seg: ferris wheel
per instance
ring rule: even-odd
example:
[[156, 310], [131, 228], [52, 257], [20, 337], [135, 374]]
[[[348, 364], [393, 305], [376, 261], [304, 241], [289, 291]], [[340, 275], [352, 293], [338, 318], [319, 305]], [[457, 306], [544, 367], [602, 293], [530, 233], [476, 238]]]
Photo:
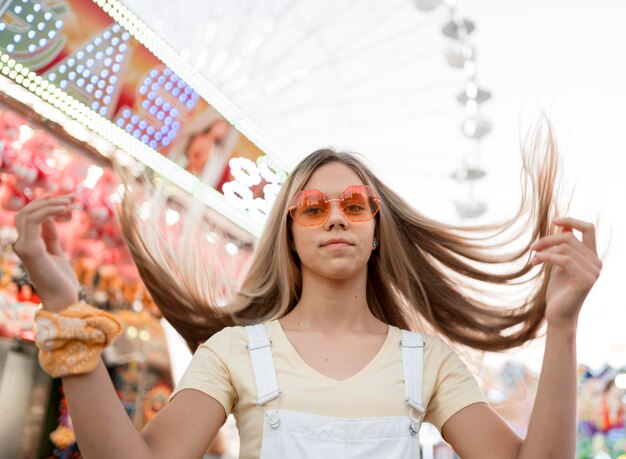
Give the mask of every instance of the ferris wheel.
[[491, 131], [491, 123], [481, 115], [481, 107], [492, 95], [477, 84], [475, 50], [470, 41], [475, 24], [464, 16], [454, 0], [394, 0], [390, 2], [342, 0], [322, 0], [315, 2], [284, 0], [222, 2], [217, 0], [168, 2], [161, 0], [126, 0], [126, 5], [251, 118], [285, 146], [286, 164], [293, 164], [312, 150], [329, 145], [360, 152], [377, 161], [376, 166], [389, 181], [413, 180], [425, 189], [446, 180], [450, 209], [459, 220], [477, 218], [487, 210], [487, 203], [475, 196], [475, 187], [485, 175], [481, 162], [481, 139]]

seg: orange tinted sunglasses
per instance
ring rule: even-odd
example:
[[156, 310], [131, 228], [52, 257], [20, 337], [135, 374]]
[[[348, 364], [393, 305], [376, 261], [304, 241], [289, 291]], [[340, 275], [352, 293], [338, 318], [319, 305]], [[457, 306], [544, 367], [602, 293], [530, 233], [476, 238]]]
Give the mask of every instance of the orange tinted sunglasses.
[[330, 213], [331, 206], [331, 202], [335, 201], [339, 203], [339, 207], [344, 215], [352, 222], [363, 222], [371, 220], [380, 209], [380, 202], [376, 193], [368, 185], [355, 185], [347, 187], [338, 199], [329, 199], [325, 194], [320, 191], [315, 189], [298, 191], [293, 198], [290, 205], [289, 210], [291, 217], [299, 224], [303, 226], [315, 226], [323, 224], [327, 219]]

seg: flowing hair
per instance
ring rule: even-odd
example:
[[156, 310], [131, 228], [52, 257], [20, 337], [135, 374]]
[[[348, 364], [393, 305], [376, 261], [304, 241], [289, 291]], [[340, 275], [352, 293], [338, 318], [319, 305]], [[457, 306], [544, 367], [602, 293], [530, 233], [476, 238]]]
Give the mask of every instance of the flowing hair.
[[[378, 246], [369, 259], [366, 292], [368, 305], [374, 316], [387, 324], [407, 329], [420, 329], [442, 334], [453, 342], [487, 351], [498, 351], [518, 346], [537, 336], [543, 323], [550, 266], [533, 267], [529, 262], [531, 243], [556, 231], [552, 220], [559, 215], [556, 194], [558, 154], [552, 127], [547, 122], [536, 127], [522, 147], [521, 201], [515, 215], [499, 223], [468, 227], [444, 224], [421, 214], [385, 184], [354, 154], [325, 149], [313, 152], [298, 164], [283, 184], [257, 245], [251, 264], [237, 292], [226, 276], [231, 272], [222, 265], [227, 260], [207, 244], [199, 229], [207, 226], [197, 224], [201, 214], [197, 209], [186, 216], [186, 226], [176, 242], [164, 236], [156, 223], [147, 224], [140, 217], [141, 193], [125, 179], [126, 189], [118, 212], [125, 240], [143, 281], [163, 315], [183, 337], [191, 350], [225, 327], [251, 324], [283, 317], [298, 303], [302, 290], [302, 279], [298, 255], [290, 249], [291, 236], [288, 206], [294, 194], [303, 189], [312, 175], [320, 166], [336, 162], [350, 167], [363, 181], [377, 192], [381, 202], [375, 229]], [[497, 286], [508, 288], [527, 288], [527, 293], [513, 304], [495, 305]], [[156, 209], [165, 201], [157, 201]]]

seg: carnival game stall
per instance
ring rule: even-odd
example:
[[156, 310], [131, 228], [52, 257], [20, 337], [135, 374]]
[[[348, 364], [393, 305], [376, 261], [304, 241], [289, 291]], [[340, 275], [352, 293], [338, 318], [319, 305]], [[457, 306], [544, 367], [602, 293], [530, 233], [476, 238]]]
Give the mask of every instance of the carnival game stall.
[[[107, 351], [104, 358], [119, 396], [135, 425], [140, 429], [166, 404], [174, 384], [167, 339], [163, 331], [161, 315], [141, 281], [124, 244], [115, 213], [120, 197], [110, 158], [101, 153], [115, 150], [105, 140], [90, 141], [78, 127], [72, 136], [61, 123], [50, 120], [5, 93], [0, 106], [0, 320], [0, 405], [10, 421], [0, 434], [4, 451], [14, 452], [16, 457], [79, 457], [60, 380], [51, 380], [39, 367], [34, 343], [35, 333], [34, 316], [40, 302], [35, 289], [12, 249], [17, 233], [14, 224], [15, 213], [38, 196], [75, 193], [77, 197], [71, 212], [56, 220], [56, 224], [64, 251], [70, 259], [80, 287], [80, 297], [91, 304], [115, 314], [123, 325], [123, 333]], [[216, 244], [226, 245], [224, 263], [244, 267], [251, 251], [250, 243], [216, 230], [207, 236]], [[184, 213], [187, 203], [184, 195], [172, 190], [163, 204], [163, 231], [176, 233], [179, 213]]]

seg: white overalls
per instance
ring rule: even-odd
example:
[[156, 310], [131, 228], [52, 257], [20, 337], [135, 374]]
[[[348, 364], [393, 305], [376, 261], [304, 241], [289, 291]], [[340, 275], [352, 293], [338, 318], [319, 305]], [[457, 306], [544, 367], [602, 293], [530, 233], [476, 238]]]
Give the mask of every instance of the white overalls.
[[278, 386], [271, 346], [263, 324], [246, 327], [248, 342], [257, 391], [257, 406], [264, 409], [264, 416], [261, 459], [311, 459], [315, 458], [332, 459], [381, 458], [420, 459], [419, 432], [425, 413], [422, 403], [423, 340], [420, 334], [403, 330], [401, 345], [405, 384], [407, 416], [371, 418], [338, 418], [288, 410], [263, 408], [267, 403], [280, 397], [281, 393]]

